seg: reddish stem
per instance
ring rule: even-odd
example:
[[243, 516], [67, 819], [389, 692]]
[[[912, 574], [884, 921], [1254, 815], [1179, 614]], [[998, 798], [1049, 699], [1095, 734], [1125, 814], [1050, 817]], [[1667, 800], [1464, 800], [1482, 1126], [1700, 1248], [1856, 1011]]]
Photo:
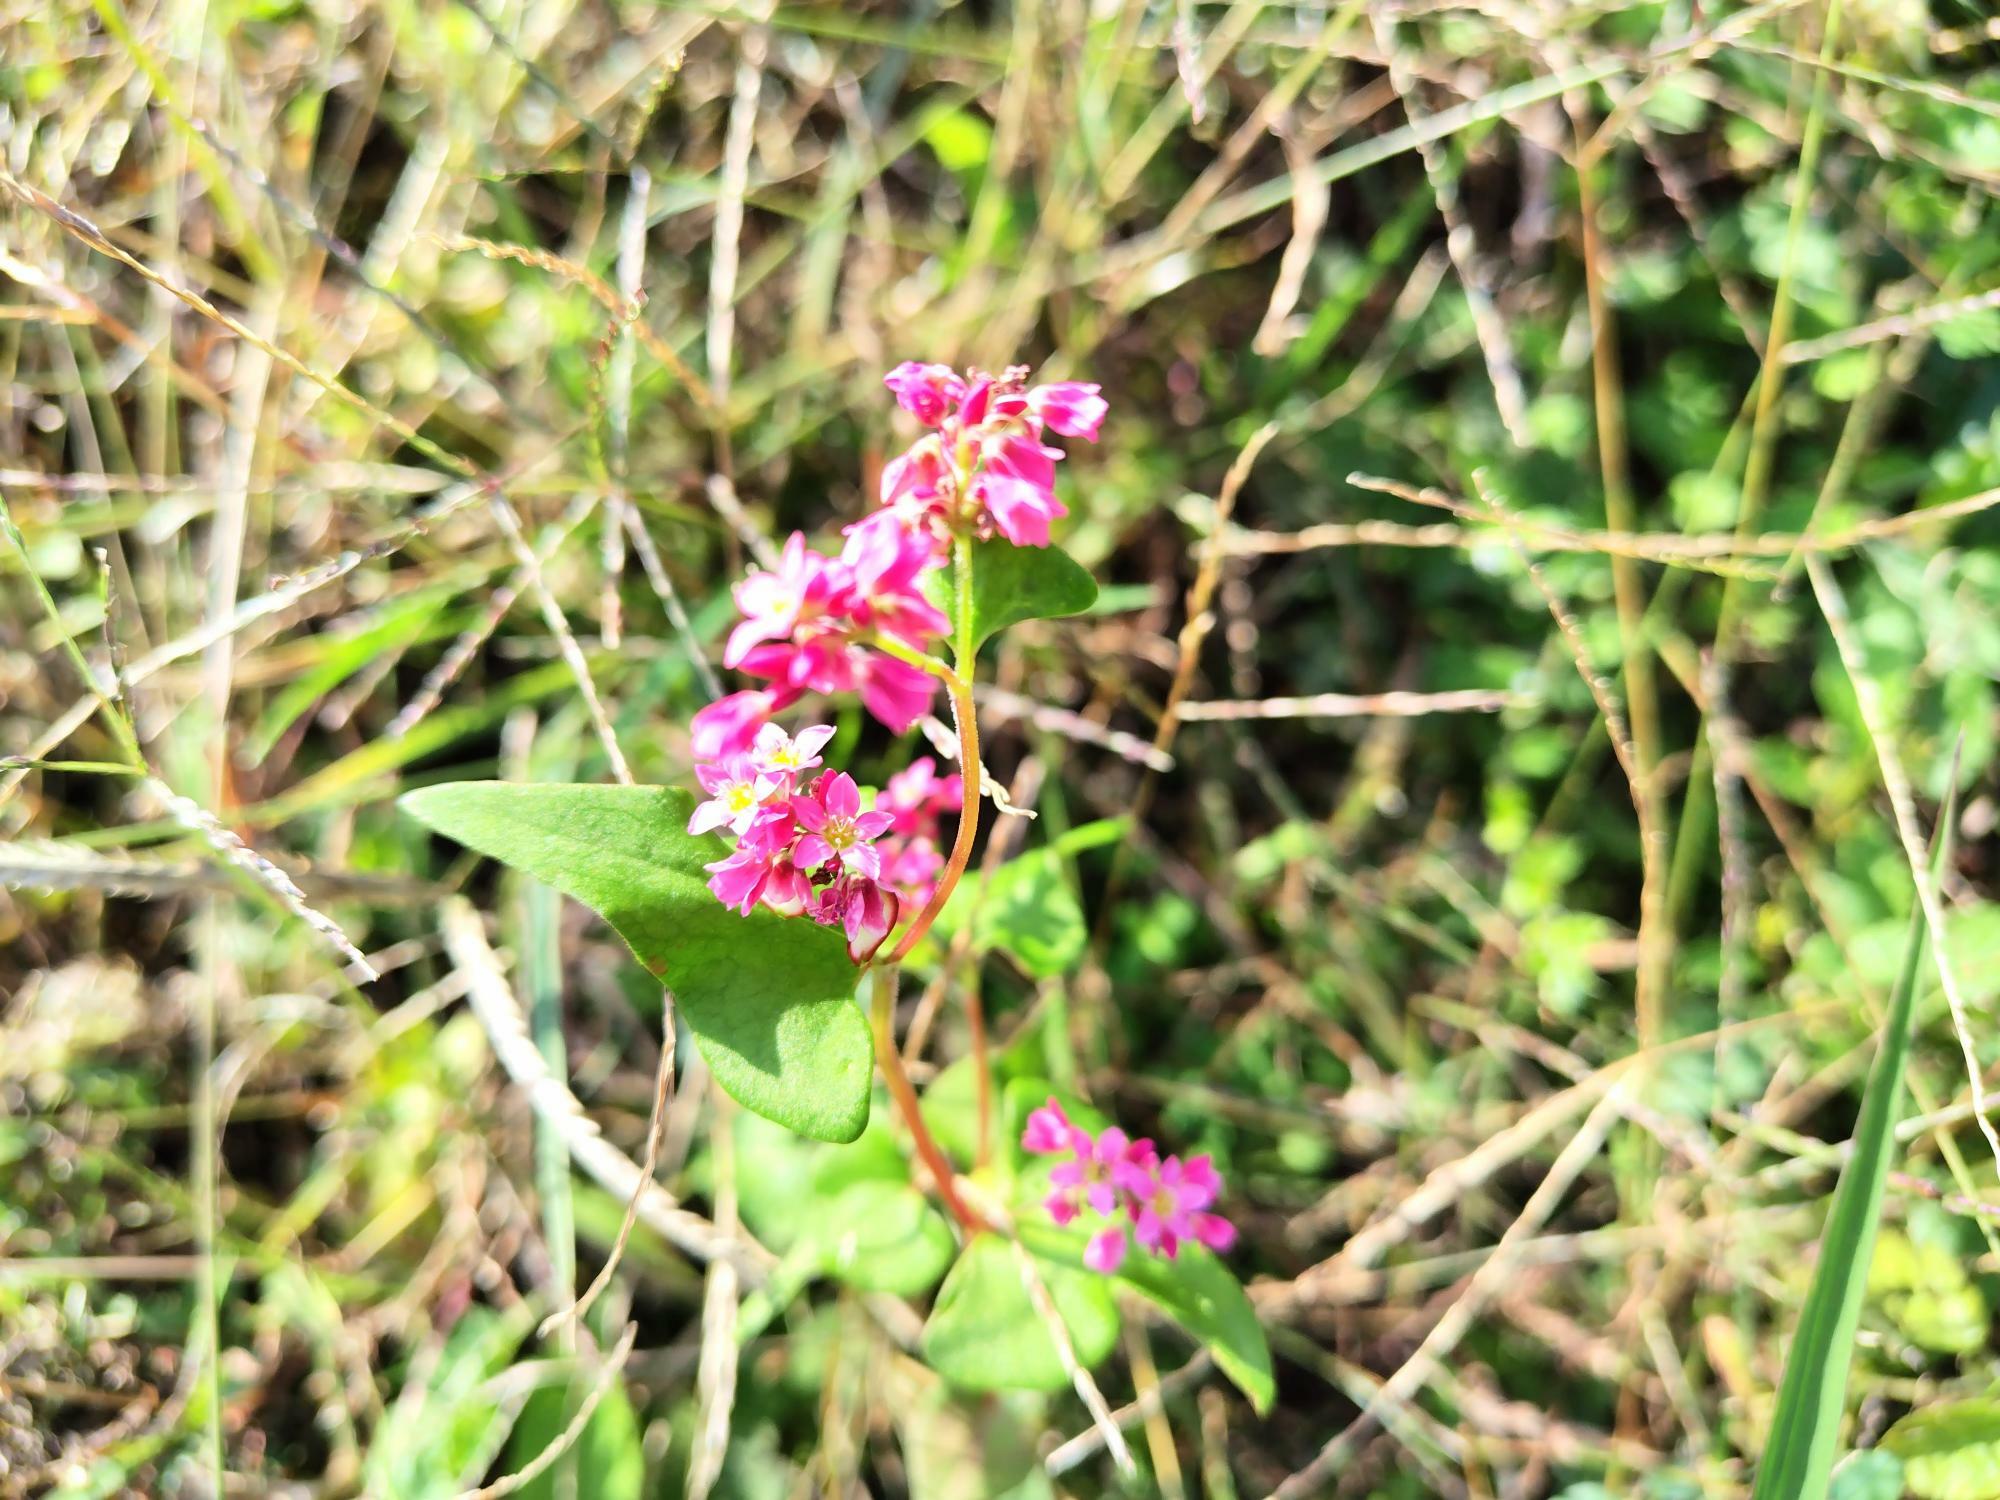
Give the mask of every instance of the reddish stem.
[[902, 961], [933, 924], [966, 871], [976, 836], [981, 796], [981, 780], [976, 712], [968, 685], [962, 675], [947, 685], [959, 742], [959, 759], [963, 789], [960, 818], [949, 858], [929, 901], [915, 917], [887, 961], [891, 966]]
[[947, 1209], [969, 1235], [985, 1227], [983, 1221], [969, 1209], [957, 1191], [955, 1172], [921, 1116], [919, 1101], [894, 1042], [893, 1023], [899, 971], [891, 965], [876, 968], [873, 1027], [877, 1056], [893, 1101], [911, 1135], [916, 1152], [930, 1174]]

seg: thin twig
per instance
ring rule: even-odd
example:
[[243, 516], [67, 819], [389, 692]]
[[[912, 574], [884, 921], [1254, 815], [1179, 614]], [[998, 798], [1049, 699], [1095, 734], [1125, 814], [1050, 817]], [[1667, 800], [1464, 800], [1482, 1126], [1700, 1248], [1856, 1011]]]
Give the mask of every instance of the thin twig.
[[613, 1195], [638, 1201], [641, 1222], [699, 1261], [730, 1260], [747, 1285], [761, 1285], [776, 1259], [740, 1230], [728, 1232], [682, 1206], [605, 1138], [563, 1081], [555, 1077], [527, 1032], [525, 1015], [485, 936], [481, 918], [469, 902], [457, 897], [445, 901], [440, 918], [447, 954], [468, 979], [468, 1002], [485, 1030], [501, 1067], [527, 1093], [531, 1107], [561, 1135], [577, 1165]]

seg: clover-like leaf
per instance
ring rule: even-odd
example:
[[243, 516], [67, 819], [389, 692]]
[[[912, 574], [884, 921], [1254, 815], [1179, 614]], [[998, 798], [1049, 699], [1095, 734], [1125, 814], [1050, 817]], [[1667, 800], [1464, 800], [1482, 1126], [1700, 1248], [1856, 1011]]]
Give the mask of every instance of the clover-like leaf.
[[[1259, 1414], [1268, 1411], [1276, 1391], [1269, 1346], [1252, 1304], [1235, 1277], [1217, 1257], [1199, 1244], [1183, 1243], [1172, 1261], [1135, 1250], [1126, 1256], [1114, 1278], [1155, 1303], [1208, 1348], [1218, 1367], [1243, 1391]], [[1017, 1231], [1023, 1244], [1042, 1261], [1080, 1269], [1087, 1236], [1078, 1230], [1060, 1228], [1048, 1223], [1023, 1222]]]
[[[1031, 1300], [1014, 1246], [994, 1233], [982, 1232], [968, 1243], [943, 1284], [923, 1333], [922, 1348], [928, 1364], [953, 1384], [976, 1390], [1022, 1389], [1055, 1390], [1068, 1386], [1068, 1376], [1049, 1330]], [[1078, 1361], [1087, 1369], [1108, 1355], [1118, 1335], [1118, 1314], [1108, 1281], [1086, 1272], [1037, 1258], [1034, 1266], [1060, 1315]]]
[[[1089, 610], [1098, 597], [1097, 583], [1087, 571], [1057, 547], [1018, 547], [1000, 538], [975, 543], [972, 549], [972, 647], [974, 651], [998, 631], [1025, 620], [1070, 616]], [[925, 591], [953, 619], [957, 584], [955, 563], [949, 563], [927, 576]]]
[[914, 1297], [932, 1289], [951, 1263], [957, 1245], [946, 1219], [908, 1182], [861, 1181], [849, 1186], [829, 1203], [815, 1204], [814, 1211], [826, 1215], [816, 1228], [826, 1272], [858, 1289]]
[[429, 787], [406, 795], [399, 804], [420, 822], [590, 905], [614, 927], [644, 965], [671, 990], [719, 1085], [747, 1108], [803, 1135], [838, 1143], [856, 1139], [868, 1118], [872, 1057], [870, 1032], [853, 995], [857, 976], [838, 931], [760, 910], [745, 918], [724, 907], [706, 887], [702, 866], [727, 852], [719, 839], [685, 832], [694, 798], [677, 788], [471, 782]]
[[1984, 1397], [1919, 1408], [1897, 1421], [1882, 1437], [1880, 1447], [1902, 1460], [1905, 1486], [1920, 1500], [1991, 1500], [2000, 1494], [2000, 1401]]

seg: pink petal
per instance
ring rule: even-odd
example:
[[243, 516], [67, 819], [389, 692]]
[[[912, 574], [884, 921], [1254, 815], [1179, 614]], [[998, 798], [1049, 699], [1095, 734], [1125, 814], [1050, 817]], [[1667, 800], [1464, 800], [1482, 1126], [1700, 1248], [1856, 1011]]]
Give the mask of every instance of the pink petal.
[[1094, 1271], [1105, 1274], [1115, 1272], [1124, 1260], [1127, 1249], [1127, 1238], [1124, 1229], [1116, 1227], [1107, 1227], [1091, 1237], [1084, 1251], [1083, 1259], [1085, 1266]]
[[835, 772], [823, 779], [815, 791], [829, 814], [848, 819], [853, 819], [860, 809], [858, 786], [846, 772]]
[[1047, 1103], [1031, 1112], [1025, 1124], [1021, 1142], [1023, 1149], [1032, 1154], [1056, 1154], [1066, 1149], [1066, 1130], [1070, 1122], [1055, 1097], [1050, 1097]]
[[731, 822], [731, 813], [719, 800], [709, 800], [698, 805], [688, 823], [687, 830], [690, 834], [698, 835], [710, 833]]
[[790, 810], [800, 826], [816, 834], [823, 830], [828, 819], [828, 811], [818, 794], [817, 784], [807, 795], [794, 795], [789, 800]]
[[1193, 1237], [1208, 1248], [1219, 1254], [1228, 1252], [1236, 1242], [1237, 1230], [1227, 1219], [1215, 1214], [1201, 1213], [1193, 1216]]

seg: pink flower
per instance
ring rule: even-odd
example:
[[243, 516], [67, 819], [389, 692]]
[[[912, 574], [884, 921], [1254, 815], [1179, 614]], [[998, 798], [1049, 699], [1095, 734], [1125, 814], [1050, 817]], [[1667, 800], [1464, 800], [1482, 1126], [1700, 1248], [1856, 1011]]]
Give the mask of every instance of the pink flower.
[[985, 506], [1000, 533], [1018, 546], [1048, 546], [1051, 521], [1068, 513], [1054, 492], [1055, 462], [1062, 454], [1024, 434], [1010, 434], [987, 442], [984, 467], [974, 483], [974, 493]]
[[1172, 1155], [1161, 1162], [1142, 1191], [1135, 1191], [1132, 1213], [1135, 1236], [1140, 1245], [1169, 1259], [1175, 1258], [1180, 1242], [1192, 1239], [1222, 1250], [1234, 1242], [1234, 1228], [1220, 1217], [1205, 1212], [1219, 1195], [1221, 1184], [1209, 1157], [1201, 1154], [1184, 1162]]
[[1045, 1104], [1031, 1112], [1025, 1124], [1021, 1141], [1022, 1148], [1031, 1154], [1046, 1155], [1061, 1154], [1071, 1149], [1071, 1133], [1074, 1128], [1057, 1100], [1051, 1096]]
[[946, 365], [904, 361], [885, 376], [884, 383], [895, 395], [899, 405], [927, 426], [936, 427], [943, 421], [950, 408], [963, 399], [966, 389], [964, 381]]
[[859, 965], [871, 959], [896, 923], [900, 907], [897, 896], [870, 877], [850, 874], [842, 876], [820, 892], [813, 910], [814, 919], [823, 925], [840, 925], [846, 933], [849, 958]]
[[954, 488], [953, 472], [936, 437], [923, 438], [906, 452], [885, 465], [880, 480], [880, 503], [900, 514], [906, 507], [919, 516], [930, 503], [949, 498]]
[[917, 667], [875, 652], [865, 652], [856, 671], [861, 701], [871, 714], [895, 734], [907, 733], [930, 708], [939, 685], [937, 680]]
[[1098, 438], [1101, 425], [1108, 411], [1108, 404], [1100, 394], [1101, 388], [1097, 383], [1057, 382], [1029, 389], [1026, 398], [1028, 410], [1055, 432], [1063, 436], [1083, 438], [1094, 443]]
[[1087, 1243], [1083, 1258], [1088, 1268], [1108, 1273], [1122, 1264], [1131, 1241], [1147, 1252], [1172, 1260], [1182, 1244], [1192, 1240], [1220, 1253], [1234, 1246], [1236, 1231], [1226, 1219], [1209, 1211], [1222, 1187], [1210, 1156], [1160, 1159], [1150, 1139], [1130, 1140], [1114, 1126], [1094, 1136], [1070, 1120], [1054, 1097], [1028, 1115], [1021, 1138], [1022, 1148], [1031, 1154], [1064, 1158], [1050, 1170], [1051, 1189], [1043, 1204], [1058, 1225], [1069, 1225], [1087, 1211], [1109, 1222], [1097, 1228]]
[[810, 884], [791, 856], [796, 827], [789, 809], [777, 808], [766, 811], [740, 838], [736, 849], [727, 857], [703, 866], [710, 875], [709, 888], [723, 904], [747, 916], [760, 902], [781, 914], [794, 915], [804, 911], [813, 894]]
[[[1050, 1182], [1057, 1192], [1073, 1201], [1078, 1198], [1099, 1214], [1112, 1214], [1118, 1203], [1120, 1169], [1126, 1166], [1133, 1144], [1123, 1131], [1114, 1126], [1108, 1128], [1095, 1138], [1078, 1127], [1072, 1127], [1071, 1159], [1060, 1163], [1050, 1171]], [[1150, 1151], [1150, 1143], [1145, 1143], [1145, 1150]]]
[[1026, 366], [1012, 367], [997, 377], [970, 372], [961, 378], [941, 365], [904, 362], [885, 378], [901, 404], [937, 431], [925, 435], [883, 469], [880, 500], [907, 530], [926, 530], [939, 537], [968, 530], [981, 538], [998, 533], [1017, 545], [1047, 546], [1052, 522], [1068, 513], [1054, 493], [1054, 462], [1063, 454], [1041, 442], [1045, 433], [1096, 441], [1109, 408], [1098, 384], [1065, 380], [1028, 388]]
[[695, 713], [690, 723], [692, 753], [697, 762], [721, 761], [750, 752], [757, 733], [772, 714], [781, 711], [800, 696], [797, 690], [785, 688], [738, 691], [719, 699]]
[[1119, 1268], [1127, 1254], [1127, 1236], [1125, 1230], [1115, 1225], [1100, 1230], [1089, 1239], [1083, 1255], [1083, 1262], [1088, 1269], [1104, 1274], [1111, 1274]]
[[891, 824], [890, 814], [877, 811], [861, 812], [858, 788], [845, 772], [830, 772], [819, 776], [805, 794], [791, 797], [791, 813], [804, 833], [797, 844], [794, 857], [800, 868], [810, 871], [837, 859], [841, 872], [865, 876], [872, 883], [880, 878], [880, 856], [872, 842]]
[[757, 732], [749, 757], [749, 763], [760, 775], [770, 778], [791, 778], [822, 764], [818, 751], [835, 735], [834, 727], [825, 725], [810, 726], [801, 730], [797, 736], [788, 735], [778, 724], [765, 723]]
[[934, 837], [939, 819], [945, 813], [959, 811], [963, 801], [963, 780], [957, 773], [940, 778], [933, 757], [923, 756], [889, 777], [878, 804], [891, 812], [895, 819], [893, 832], [907, 837], [920, 838]]
[[722, 762], [696, 765], [696, 776], [711, 798], [697, 805], [686, 829], [691, 834], [705, 834], [725, 827], [737, 835], [745, 834], [781, 788], [780, 783], [761, 773], [748, 756], [735, 755]]
[[804, 535], [795, 532], [787, 542], [777, 573], [754, 571], [734, 587], [733, 596], [743, 619], [732, 631], [724, 652], [725, 665], [738, 666], [752, 648], [762, 642], [786, 640], [804, 623], [840, 608], [850, 585], [844, 568], [806, 547]]
[[903, 839], [891, 834], [878, 846], [882, 852], [882, 882], [896, 892], [905, 903], [920, 907], [926, 905], [935, 891], [936, 882], [946, 863], [936, 844], [927, 838]]
[[936, 542], [928, 532], [906, 530], [892, 511], [881, 511], [847, 529], [848, 540], [839, 559], [852, 577], [854, 596], [852, 611], [856, 621], [921, 649], [928, 641], [946, 634], [950, 625], [945, 615], [921, 593], [918, 578], [939, 560]]

